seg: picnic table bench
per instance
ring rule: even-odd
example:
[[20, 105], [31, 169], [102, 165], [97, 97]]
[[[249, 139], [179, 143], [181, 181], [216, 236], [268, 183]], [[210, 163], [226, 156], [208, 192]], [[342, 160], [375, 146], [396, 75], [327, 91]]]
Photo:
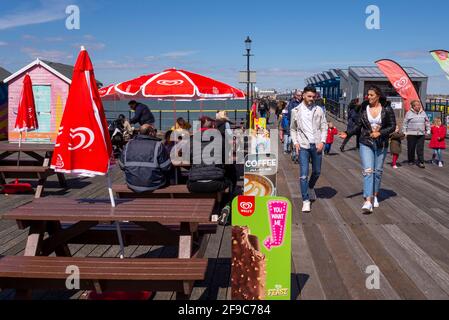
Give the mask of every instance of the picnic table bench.
[[[13, 178], [38, 179], [37, 187], [35, 194], [35, 198], [41, 198], [47, 178], [55, 174], [55, 172], [49, 167], [54, 147], [52, 144], [22, 144], [19, 149], [19, 144], [7, 143], [2, 142], [0, 145], [0, 161], [1, 161], [20, 151], [26, 154], [36, 161], [30, 162], [22, 162], [19, 166], [10, 164], [0, 164], [0, 184], [6, 184], [6, 179]], [[66, 188], [67, 186], [65, 178], [62, 173], [56, 173], [58, 178], [59, 183], [62, 188]], [[43, 157], [40, 153], [46, 154]]]
[[[66, 265], [84, 266], [85, 275], [80, 267], [84, 287], [92, 287], [92, 281], [101, 283], [97, 287], [103, 290], [138, 290], [142, 287], [146, 290], [175, 291], [180, 299], [185, 299], [190, 294], [194, 281], [204, 279], [207, 260], [202, 259], [205, 248], [200, 231], [200, 224], [211, 226], [215, 225], [210, 220], [210, 215], [215, 203], [215, 199], [204, 199], [200, 202], [193, 199], [118, 199], [115, 208], [111, 207], [109, 200], [72, 199], [48, 197], [34, 200], [3, 215], [3, 219], [16, 220], [20, 229], [29, 228], [24, 257], [8, 257], [0, 259], [0, 286], [30, 290], [34, 288], [48, 288], [45, 283], [59, 287], [64, 284], [61, 280]], [[122, 263], [123, 271], [118, 271], [113, 268], [99, 268], [103, 263], [102, 258], [72, 258], [68, 245], [72, 243], [95, 244], [114, 244], [118, 242], [117, 231], [111, 226], [116, 220], [131, 228], [122, 230], [125, 245], [154, 244], [178, 246], [178, 258], [173, 260], [159, 259], [144, 260], [134, 259], [105, 259], [114, 263]], [[45, 272], [40, 274], [38, 269], [45, 265], [56, 272]], [[10, 266], [15, 263], [22, 265], [14, 271]], [[172, 280], [164, 268], [170, 271], [173, 265]], [[54, 252], [57, 257], [47, 257]], [[139, 281], [143, 281], [141, 285], [134, 285]], [[172, 261], [178, 262], [167, 266]], [[50, 267], [55, 264], [55, 270]]]
[[7, 289], [16, 289], [16, 299], [31, 299], [31, 290], [46, 289], [67, 290], [66, 281], [68, 276], [67, 267], [74, 266], [78, 268], [80, 276], [80, 290], [94, 290], [98, 293], [117, 291], [175, 291], [178, 299], [187, 299], [191, 293], [194, 281], [204, 280], [207, 268], [208, 259], [126, 259], [102, 258], [81, 258], [47, 257], [9, 256], [0, 258], [0, 288]]
[[188, 189], [186, 185], [171, 185], [167, 187], [148, 192], [137, 193], [132, 190], [125, 184], [112, 184], [112, 190], [114, 191], [118, 198], [173, 198], [196, 199], [215, 199], [216, 201], [214, 209], [211, 213], [211, 221], [217, 221], [219, 216], [220, 210], [220, 204], [222, 201], [224, 193], [228, 192], [230, 190], [226, 190], [222, 192], [198, 193], [191, 193]]

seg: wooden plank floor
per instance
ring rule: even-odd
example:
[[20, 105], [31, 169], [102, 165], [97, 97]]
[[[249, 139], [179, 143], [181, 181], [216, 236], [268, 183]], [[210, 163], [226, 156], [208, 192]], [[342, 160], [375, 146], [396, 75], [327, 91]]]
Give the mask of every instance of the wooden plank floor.
[[[444, 168], [428, 165], [425, 170], [405, 165], [395, 170], [386, 164], [384, 176], [381, 207], [371, 215], [362, 215], [360, 211], [362, 200], [361, 195], [362, 177], [358, 151], [339, 152], [340, 141], [338, 137], [331, 155], [324, 158], [322, 174], [317, 186], [318, 201], [313, 204], [313, 212], [306, 214], [300, 213], [301, 203], [299, 191], [299, 167], [291, 162], [289, 158], [281, 154], [278, 182], [279, 194], [290, 198], [293, 204], [293, 221], [292, 244], [293, 249], [292, 294], [294, 299], [449, 299], [449, 164]], [[205, 255], [210, 261], [205, 281], [196, 283], [191, 299], [198, 300], [230, 300], [229, 278], [230, 274], [230, 227], [219, 227], [217, 233], [209, 236]], [[83, 179], [69, 178], [70, 190], [60, 190], [54, 176], [45, 195], [53, 194], [68, 197], [107, 198], [105, 178]], [[0, 255], [10, 255], [23, 254], [26, 232], [18, 230], [14, 222], [0, 220]], [[70, 247], [75, 256], [93, 256], [114, 257], [118, 255], [118, 246], [106, 246], [79, 245]], [[174, 248], [138, 246], [126, 247], [126, 255], [130, 257], [163, 257], [177, 254]], [[32, 195], [8, 196], [0, 195], [0, 215], [15, 207], [32, 200]], [[35, 299], [86, 299], [86, 292], [46, 292], [35, 292]], [[379, 290], [367, 290], [365, 283], [368, 276], [365, 272], [367, 267], [374, 265], [381, 270]], [[159, 292], [154, 299], [173, 299], [173, 292]], [[123, 174], [115, 168], [112, 173], [113, 181], [123, 182]], [[2, 291], [0, 299], [11, 299], [11, 291]], [[431, 152], [426, 148], [426, 159], [430, 159]], [[346, 148], [350, 149], [355, 146], [353, 140]], [[405, 147], [400, 160], [405, 160]], [[387, 164], [392, 160], [388, 155]]]

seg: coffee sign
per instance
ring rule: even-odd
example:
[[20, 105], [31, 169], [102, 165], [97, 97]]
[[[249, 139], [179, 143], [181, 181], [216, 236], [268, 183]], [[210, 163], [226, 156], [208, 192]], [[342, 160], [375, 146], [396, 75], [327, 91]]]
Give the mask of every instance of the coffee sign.
[[272, 196], [276, 195], [276, 184], [278, 165], [278, 160], [274, 154], [253, 154], [246, 157], [245, 165], [244, 186], [244, 196]]
[[232, 299], [237, 300], [289, 300], [291, 296], [291, 232], [292, 208], [288, 199], [279, 197], [259, 197], [239, 196], [234, 199], [232, 207], [232, 254], [231, 283]]

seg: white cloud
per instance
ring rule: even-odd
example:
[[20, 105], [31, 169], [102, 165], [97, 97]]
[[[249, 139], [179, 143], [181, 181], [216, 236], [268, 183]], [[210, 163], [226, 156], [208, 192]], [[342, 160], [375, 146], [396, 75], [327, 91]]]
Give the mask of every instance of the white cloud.
[[46, 23], [59, 20], [63, 20], [66, 16], [65, 11], [66, 6], [65, 1], [48, 0], [46, 1], [41, 1], [39, 8], [28, 8], [17, 11], [0, 16], [0, 30], [2, 30], [14, 28], [31, 25]]
[[26, 54], [32, 59], [40, 58], [41, 59], [48, 60], [56, 62], [69, 62], [73, 59], [73, 55], [67, 52], [56, 50], [42, 50], [37, 48], [29, 47], [23, 47], [20, 51]]
[[0, 42], [0, 46], [6, 46], [9, 44], [7, 42], [1, 41]]
[[172, 51], [174, 52], [169, 52], [161, 54], [161, 57], [165, 58], [174, 59], [178, 59], [184, 57], [190, 56], [195, 54], [199, 52], [197, 51]]
[[397, 51], [393, 52], [393, 56], [394, 55], [401, 58], [410, 59], [414, 59], [423, 57], [427, 57], [430, 55], [428, 51], [424, 50], [409, 50], [407, 51]]
[[126, 61], [122, 62], [114, 60], [104, 60], [100, 61], [94, 62], [94, 66], [96, 69], [113, 70], [117, 70], [136, 69], [145, 69], [149, 67], [146, 64], [133, 61]]

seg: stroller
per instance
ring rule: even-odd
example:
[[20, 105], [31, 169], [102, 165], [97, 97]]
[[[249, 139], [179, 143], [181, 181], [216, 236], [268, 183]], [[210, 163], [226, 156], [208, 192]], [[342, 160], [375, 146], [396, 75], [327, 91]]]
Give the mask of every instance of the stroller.
[[115, 158], [119, 158], [121, 154], [126, 143], [124, 136], [124, 127], [122, 122], [118, 119], [112, 122], [109, 126], [109, 128], [108, 128], [112, 146], [113, 148], [113, 153]]

